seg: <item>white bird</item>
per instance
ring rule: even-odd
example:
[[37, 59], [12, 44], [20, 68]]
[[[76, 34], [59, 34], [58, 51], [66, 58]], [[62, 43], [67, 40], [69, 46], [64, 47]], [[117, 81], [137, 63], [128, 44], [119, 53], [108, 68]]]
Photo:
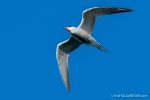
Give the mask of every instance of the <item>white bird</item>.
[[97, 7], [92, 7], [94, 8], [90, 8], [84, 11], [83, 10], [82, 16], [82, 20], [79, 26], [77, 27], [69, 26], [64, 28], [71, 34], [71, 35], [69, 39], [65, 41], [60, 43], [57, 45], [56, 56], [60, 72], [66, 88], [69, 92], [70, 88], [69, 80], [68, 69], [68, 59], [69, 53], [70, 53], [80, 46], [80, 45], [84, 43], [99, 49], [103, 51], [107, 51], [104, 47], [95, 40], [91, 35], [94, 24], [95, 24], [96, 16], [103, 15], [118, 13], [127, 12], [133, 11], [132, 10], [124, 8], [110, 7], [105, 8]]

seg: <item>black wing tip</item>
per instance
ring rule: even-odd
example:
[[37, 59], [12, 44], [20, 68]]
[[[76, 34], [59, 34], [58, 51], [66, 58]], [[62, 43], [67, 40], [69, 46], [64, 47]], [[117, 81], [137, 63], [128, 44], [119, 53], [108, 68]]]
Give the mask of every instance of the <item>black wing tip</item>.
[[134, 10], [128, 9], [127, 10], [128, 12], [132, 12]]
[[134, 10], [132, 10], [127, 8], [119, 7], [93, 7], [88, 9], [100, 8], [109, 8], [116, 9], [116, 8], [120, 10], [126, 12], [130, 12]]
[[70, 92], [70, 88], [67, 88], [67, 92]]
[[70, 84], [69, 79], [68, 81], [64, 81], [65, 89], [66, 87], [67, 92], [70, 92]]
[[66, 87], [67, 92], [70, 92], [70, 85], [69, 83]]
[[133, 11], [133, 10], [126, 8], [120, 8], [119, 7], [120, 11], [125, 12], [129, 12]]

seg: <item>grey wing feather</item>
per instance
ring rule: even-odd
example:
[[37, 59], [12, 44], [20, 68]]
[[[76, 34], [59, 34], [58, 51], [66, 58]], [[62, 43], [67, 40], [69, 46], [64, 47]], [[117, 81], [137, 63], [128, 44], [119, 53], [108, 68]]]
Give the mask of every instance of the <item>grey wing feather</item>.
[[59, 68], [61, 75], [67, 90], [69, 91], [70, 89], [69, 79], [68, 70], [68, 59], [69, 53], [76, 49], [77, 48], [81, 45], [81, 42], [80, 42], [73, 37], [71, 36], [69, 39], [59, 44], [58, 45], [57, 47], [56, 56]]
[[85, 31], [90, 34], [92, 31], [93, 27], [95, 23], [96, 16], [103, 15], [112, 14], [116, 13], [127, 12], [132, 11], [130, 9], [122, 8], [113, 7], [109, 7], [105, 8], [106, 7], [102, 8], [98, 7], [94, 7], [89, 9], [88, 9], [83, 12], [82, 15], [82, 20], [79, 26], [78, 27], [83, 29]]

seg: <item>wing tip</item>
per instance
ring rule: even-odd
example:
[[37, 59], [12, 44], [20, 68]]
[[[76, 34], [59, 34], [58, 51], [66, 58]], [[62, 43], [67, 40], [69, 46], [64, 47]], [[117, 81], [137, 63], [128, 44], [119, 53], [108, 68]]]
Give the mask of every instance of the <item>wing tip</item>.
[[65, 85], [67, 92], [70, 92], [70, 86], [69, 82], [66, 84]]
[[125, 12], [129, 12], [133, 11], [133, 10], [126, 8], [119, 8], [121, 12], [122, 11]]
[[70, 87], [68, 87], [67, 90], [67, 92], [70, 92]]

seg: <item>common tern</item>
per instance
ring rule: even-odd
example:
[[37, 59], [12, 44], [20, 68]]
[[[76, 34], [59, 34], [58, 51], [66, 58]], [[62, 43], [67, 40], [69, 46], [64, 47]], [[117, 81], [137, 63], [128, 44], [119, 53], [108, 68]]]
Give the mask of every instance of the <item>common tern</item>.
[[86, 44], [96, 48], [102, 51], [107, 51], [103, 46], [94, 39], [91, 35], [93, 27], [95, 23], [96, 17], [100, 15], [105, 15], [118, 13], [127, 12], [133, 11], [132, 10], [124, 8], [112, 7], [92, 7], [94, 8], [90, 8], [84, 11], [83, 10], [82, 16], [82, 20], [78, 27], [69, 26], [64, 28], [71, 34], [71, 35], [69, 39], [65, 41], [58, 44], [57, 47], [56, 53], [56, 57], [58, 64], [61, 76], [62, 76], [62, 80], [64, 81], [65, 86], [68, 91], [70, 90], [69, 76], [68, 71], [68, 58], [70, 53], [76, 49], [82, 44]]

